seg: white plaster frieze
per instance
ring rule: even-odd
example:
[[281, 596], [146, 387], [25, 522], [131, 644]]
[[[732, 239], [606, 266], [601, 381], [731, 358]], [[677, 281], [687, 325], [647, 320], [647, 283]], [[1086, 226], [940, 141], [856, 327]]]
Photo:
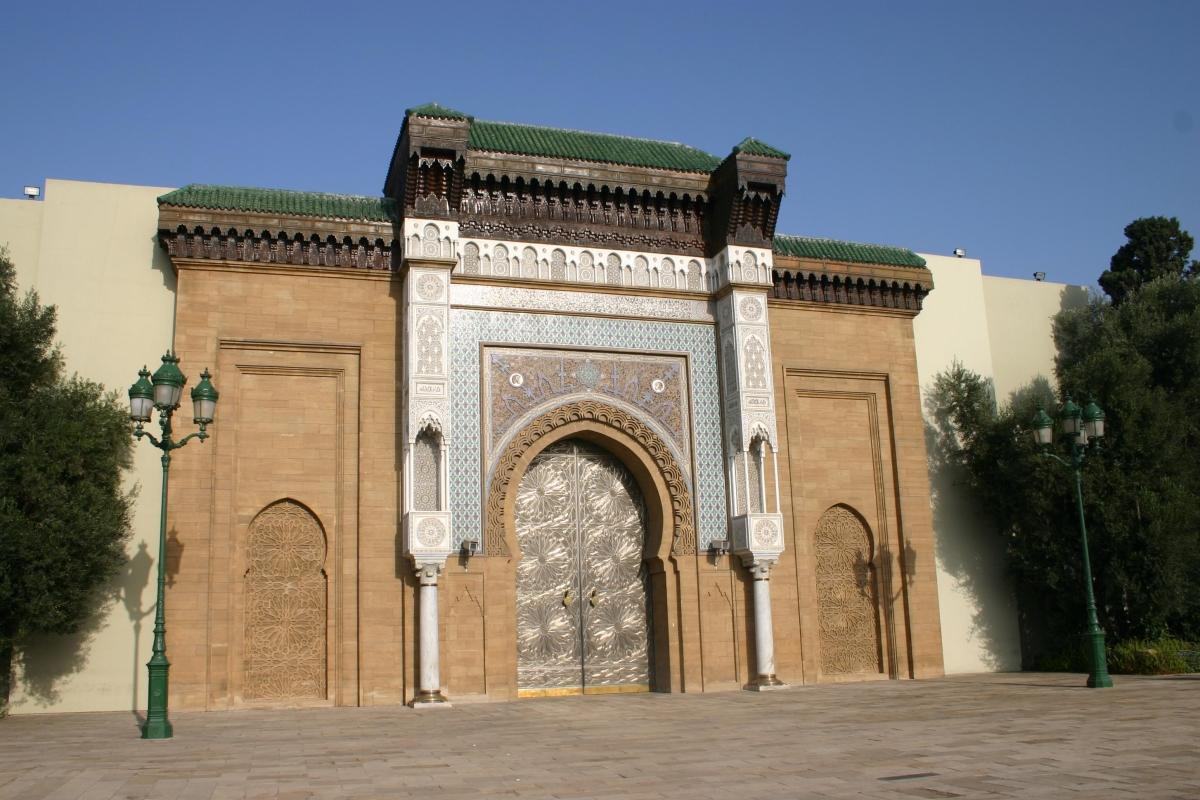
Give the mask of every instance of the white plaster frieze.
[[714, 322], [713, 303], [706, 299], [696, 299], [612, 294], [600, 291], [590, 292], [494, 286], [451, 282], [450, 305], [456, 308], [476, 308], [492, 310], [535, 311], [659, 320], [663, 321]]

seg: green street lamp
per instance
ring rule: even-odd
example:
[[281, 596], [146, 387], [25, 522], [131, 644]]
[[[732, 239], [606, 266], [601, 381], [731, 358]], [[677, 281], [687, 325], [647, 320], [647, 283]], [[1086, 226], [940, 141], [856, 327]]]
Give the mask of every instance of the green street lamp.
[[1090, 671], [1087, 683], [1088, 688], [1107, 688], [1113, 685], [1106, 663], [1105, 634], [1099, 625], [1094, 593], [1081, 486], [1081, 468], [1087, 447], [1104, 436], [1104, 413], [1092, 399], [1082, 411], [1068, 396], [1059, 413], [1061, 430], [1069, 446], [1069, 461], [1044, 449], [1052, 444], [1054, 420], [1040, 407], [1032, 423], [1034, 440], [1041, 450], [1041, 455], [1051, 458], [1073, 470], [1081, 539], [1085, 583], [1090, 663]]
[[[179, 358], [169, 350], [162, 357], [162, 364], [152, 377], [145, 367], [139, 373], [139, 379], [129, 388], [130, 418], [135, 423], [134, 436], [139, 439], [144, 437], [163, 452], [161, 459], [163, 474], [162, 484], [156, 606], [152, 655], [147, 665], [149, 675], [147, 715], [142, 731], [143, 739], [165, 739], [173, 737], [173, 729], [168, 717], [168, 676], [170, 664], [166, 657], [164, 609], [168, 480], [171, 452], [184, 446], [193, 438], [208, 439], [207, 426], [212, 423], [219, 394], [210, 381], [210, 374], [207, 369], [202, 374], [201, 382], [192, 390], [193, 420], [200, 430], [177, 441], [172, 436], [172, 415], [179, 407], [186, 378], [178, 366]], [[150, 421], [152, 409], [158, 409], [161, 438], [157, 438], [142, 427]]]

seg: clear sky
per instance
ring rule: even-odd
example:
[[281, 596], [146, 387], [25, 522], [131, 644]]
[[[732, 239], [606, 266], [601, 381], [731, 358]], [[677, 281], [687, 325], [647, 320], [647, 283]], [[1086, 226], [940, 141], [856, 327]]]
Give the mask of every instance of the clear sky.
[[432, 100], [487, 119], [534, 123], [682, 141], [722, 156], [749, 134], [793, 154], [778, 231], [900, 245], [924, 252], [947, 253], [961, 246], [991, 274], [1022, 276], [1044, 269], [1049, 279], [1092, 284], [1123, 240], [1122, 227], [1137, 216], [1174, 215], [1200, 239], [1200, 2], [840, 2], [836, 3], [710, 2], [343, 2], [67, 3], [7, 2], [0, 24], [4, 68], [0, 78], [0, 196], [20, 197], [22, 186], [48, 177], [167, 186], [196, 181], [378, 195], [405, 108]]

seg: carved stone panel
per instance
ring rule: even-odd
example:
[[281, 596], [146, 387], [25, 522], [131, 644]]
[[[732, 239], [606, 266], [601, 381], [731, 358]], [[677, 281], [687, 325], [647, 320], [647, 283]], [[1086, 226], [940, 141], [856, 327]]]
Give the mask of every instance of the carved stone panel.
[[821, 668], [825, 675], [880, 674], [883, 670], [877, 582], [871, 534], [861, 517], [845, 506], [837, 505], [827, 510], [818, 522], [814, 537]]
[[432, 312], [427, 312], [420, 317], [416, 327], [416, 331], [418, 343], [416, 373], [421, 374], [439, 374], [444, 372], [443, 327], [440, 316]]
[[686, 470], [691, 460], [691, 445], [686, 360], [679, 356], [609, 353], [569, 350], [487, 347], [484, 353], [484, 393], [485, 413], [483, 437], [486, 463], [490, 470], [492, 459], [515, 430], [539, 412], [545, 410], [557, 400], [583, 396], [594, 396], [616, 400], [639, 412], [672, 447], [677, 460]]
[[326, 698], [327, 578], [323, 568], [326, 554], [325, 534], [316, 518], [302, 505], [285, 499], [266, 508], [251, 523], [247, 539], [245, 638], [245, 699], [252, 700], [291, 701]]

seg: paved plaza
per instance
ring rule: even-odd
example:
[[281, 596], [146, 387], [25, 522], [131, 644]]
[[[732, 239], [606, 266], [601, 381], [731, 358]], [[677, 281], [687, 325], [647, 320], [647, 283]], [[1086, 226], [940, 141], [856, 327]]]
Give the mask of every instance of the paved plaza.
[[1113, 691], [1086, 690], [1079, 675], [1001, 674], [922, 681], [801, 687], [770, 693], [659, 694], [580, 697], [459, 706], [449, 710], [417, 711], [406, 708], [353, 708], [173, 714], [176, 738], [163, 742], [140, 741], [135, 718], [127, 712], [22, 716], [0, 721], [0, 798], [67, 800], [289, 798], [695, 798], [1200, 798], [1200, 676], [1153, 678], [1118, 677]]

